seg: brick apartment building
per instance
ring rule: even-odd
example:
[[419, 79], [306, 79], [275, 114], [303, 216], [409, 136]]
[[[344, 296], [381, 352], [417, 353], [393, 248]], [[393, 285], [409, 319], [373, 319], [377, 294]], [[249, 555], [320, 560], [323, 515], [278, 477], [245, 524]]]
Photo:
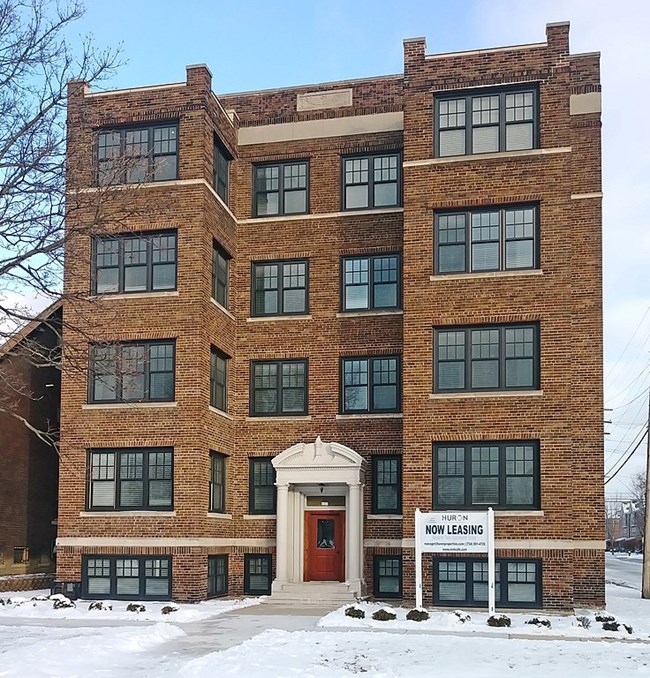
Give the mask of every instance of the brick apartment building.
[[58, 458], [56, 450], [27, 427], [18, 417], [25, 419], [38, 431], [57, 433], [59, 426], [60, 372], [54, 365], [60, 345], [61, 303], [57, 302], [0, 347], [0, 591], [44, 586], [44, 578], [1, 578], [10, 575], [48, 574], [54, 572], [53, 547], [56, 535]]
[[[207, 66], [188, 66], [186, 82], [109, 92], [90, 92], [84, 83], [70, 83], [69, 118], [69, 196], [111, 194], [112, 209], [136, 208], [100, 236], [73, 239], [67, 250], [66, 292], [92, 297], [93, 314], [66, 307], [65, 355], [87, 355], [87, 378], [64, 377], [57, 578], [81, 583], [82, 596], [197, 601], [211, 596], [268, 593], [280, 598], [414, 597], [414, 509], [496, 509], [498, 602], [503, 607], [567, 608], [604, 605], [603, 517], [600, 112], [599, 55], [569, 53], [569, 24], [548, 24], [546, 42], [457, 53], [426, 55], [424, 38], [404, 40], [404, 74], [216, 96]], [[424, 565], [425, 600], [430, 604], [484, 606], [488, 565], [480, 558], [428, 557]]]

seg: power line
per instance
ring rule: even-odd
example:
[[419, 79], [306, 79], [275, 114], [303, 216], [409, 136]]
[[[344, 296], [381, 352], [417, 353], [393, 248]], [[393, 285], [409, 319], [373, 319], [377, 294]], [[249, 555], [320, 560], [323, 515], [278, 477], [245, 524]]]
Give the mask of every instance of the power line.
[[640, 393], [631, 400], [621, 405], [616, 406], [611, 409], [616, 410], [624, 408], [628, 406], [640, 398], [646, 395], [650, 389], [650, 387], [645, 387]]
[[635, 329], [632, 335], [625, 346], [623, 350], [614, 364], [609, 370], [605, 376], [605, 380], [610, 376], [613, 371], [617, 366], [625, 353], [629, 347], [644, 321], [646, 317], [650, 311], [650, 305], [649, 305], [641, 319]]
[[[640, 441], [645, 437], [645, 432], [648, 429], [643, 430], [643, 429], [637, 433], [629, 444], [626, 449], [621, 452], [621, 454], [626, 454], [635, 443], [640, 435]], [[619, 458], [618, 460], [614, 462], [612, 466], [609, 470], [605, 472], [605, 476], [606, 476], [612, 473], [618, 464], [621, 464], [621, 467], [626, 463], [627, 459], [625, 460]], [[611, 456], [617, 452], [619, 445], [618, 445], [615, 450], [609, 453], [605, 459], [604, 465], [606, 465]]]
[[645, 437], [648, 432], [648, 428], [646, 428], [642, 437], [634, 448], [619, 468], [607, 479], [606, 479], [604, 484], [606, 485], [619, 473], [639, 447], [645, 438]]

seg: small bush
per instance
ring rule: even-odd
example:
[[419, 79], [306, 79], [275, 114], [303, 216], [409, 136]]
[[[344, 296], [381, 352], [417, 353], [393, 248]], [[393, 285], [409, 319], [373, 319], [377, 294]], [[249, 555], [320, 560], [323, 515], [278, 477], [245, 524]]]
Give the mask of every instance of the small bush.
[[108, 611], [112, 610], [112, 605], [103, 601], [95, 601], [91, 602], [88, 608], [89, 611], [96, 610], [104, 611]]
[[415, 608], [410, 610], [407, 614], [406, 617], [407, 620], [418, 622], [424, 621], [429, 619], [430, 617], [429, 613], [425, 610]]
[[493, 627], [511, 627], [511, 619], [507, 615], [501, 614], [496, 614], [489, 617], [487, 621], [488, 626]]
[[595, 620], [598, 622], [613, 622], [615, 621], [615, 617], [611, 615], [604, 612], [600, 612], [595, 614]]
[[379, 621], [389, 621], [394, 620], [398, 617], [395, 613], [386, 608], [382, 608], [373, 613], [372, 618]]
[[39, 601], [37, 602], [47, 601], [49, 600], [49, 596], [45, 596], [41, 595], [42, 596], [33, 596], [31, 599], [31, 601]]
[[133, 603], [129, 603], [126, 608], [126, 611], [138, 613], [146, 611], [146, 607], [144, 605]]
[[350, 606], [345, 611], [345, 616], [358, 619], [365, 619], [365, 611], [361, 609], [354, 606]]
[[464, 612], [460, 610], [456, 610], [452, 613], [459, 619], [457, 620], [461, 623], [465, 623], [471, 621], [471, 616], [467, 613]]
[[545, 618], [535, 617], [531, 619], [526, 621], [525, 620], [525, 624], [533, 625], [541, 627], [551, 628], [551, 621]]
[[70, 599], [65, 596], [61, 594], [56, 594], [50, 597], [53, 603], [53, 609], [75, 608], [77, 606]]
[[4, 599], [0, 598], [0, 605], [3, 606], [6, 604]]
[[179, 610], [179, 608], [175, 606], [171, 605], [166, 605], [168, 606], [164, 606], [161, 610], [162, 615], [168, 615]]
[[615, 621], [605, 621], [607, 622], [603, 622], [602, 626], [603, 630], [612, 631], [619, 631], [621, 625], [619, 622]]
[[591, 621], [588, 617], [584, 616], [578, 616], [575, 620], [574, 624], [579, 627], [586, 629], [589, 629], [591, 625]]
[[633, 628], [632, 626], [627, 624], [623, 624], [624, 629], [629, 633], [627, 634], [633, 634]]

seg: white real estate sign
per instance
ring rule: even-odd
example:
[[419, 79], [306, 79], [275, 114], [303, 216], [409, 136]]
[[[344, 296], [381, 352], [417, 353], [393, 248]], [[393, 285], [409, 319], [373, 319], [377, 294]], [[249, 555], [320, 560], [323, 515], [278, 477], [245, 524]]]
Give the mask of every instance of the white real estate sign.
[[423, 513], [417, 508], [415, 515], [416, 597], [416, 607], [422, 607], [422, 553], [488, 553], [488, 607], [490, 614], [494, 613], [495, 601], [494, 519], [494, 511], [490, 508], [485, 512], [433, 512]]

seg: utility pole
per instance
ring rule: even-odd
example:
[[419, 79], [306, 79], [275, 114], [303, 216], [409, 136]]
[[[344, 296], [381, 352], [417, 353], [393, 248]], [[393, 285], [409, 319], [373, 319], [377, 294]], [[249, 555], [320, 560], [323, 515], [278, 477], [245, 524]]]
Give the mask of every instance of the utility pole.
[[642, 597], [647, 599], [650, 598], [650, 517], [649, 513], [650, 505], [650, 387], [648, 390], [648, 419], [647, 442], [646, 477], [644, 520], [643, 557], [642, 588]]

